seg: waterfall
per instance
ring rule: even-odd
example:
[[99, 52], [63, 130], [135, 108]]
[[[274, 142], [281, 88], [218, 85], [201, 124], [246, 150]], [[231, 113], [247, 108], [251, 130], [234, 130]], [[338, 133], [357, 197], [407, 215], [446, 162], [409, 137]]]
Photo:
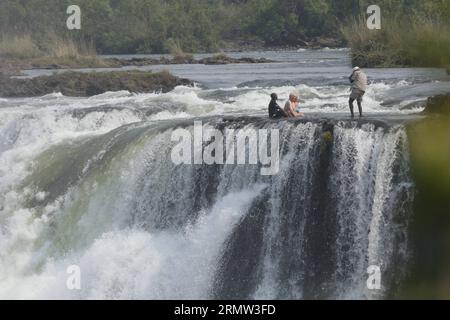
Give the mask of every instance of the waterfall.
[[[409, 175], [408, 141], [405, 129], [401, 125], [390, 127], [377, 124], [350, 122], [273, 122], [256, 118], [205, 118], [204, 123], [218, 129], [280, 129], [280, 170], [275, 176], [260, 175], [260, 165], [176, 165], [171, 160], [171, 135], [178, 127], [193, 131], [193, 120], [176, 120], [128, 124], [93, 135], [79, 135], [69, 142], [61, 138], [47, 147], [36, 145], [32, 152], [22, 154], [24, 142], [17, 124], [12, 123], [1, 132], [5, 138], [0, 145], [1, 175], [0, 192], [0, 298], [124, 299], [129, 298], [156, 299], [299, 299], [303, 298], [322, 299], [384, 298], [400, 280], [409, 255], [407, 230], [413, 193], [413, 184]], [[81, 266], [82, 290], [72, 291], [66, 289], [67, 268], [71, 265]], [[382, 270], [382, 289], [374, 291], [367, 288], [367, 268], [373, 264]]]

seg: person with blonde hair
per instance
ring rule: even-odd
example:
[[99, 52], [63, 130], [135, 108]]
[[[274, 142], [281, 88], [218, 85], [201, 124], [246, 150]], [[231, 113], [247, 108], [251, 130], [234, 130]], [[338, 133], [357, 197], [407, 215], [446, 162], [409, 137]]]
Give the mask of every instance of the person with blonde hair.
[[295, 92], [292, 92], [289, 96], [289, 100], [286, 102], [284, 110], [289, 117], [296, 118], [303, 116], [303, 114], [296, 111], [297, 107], [298, 109], [299, 101], [299, 94]]

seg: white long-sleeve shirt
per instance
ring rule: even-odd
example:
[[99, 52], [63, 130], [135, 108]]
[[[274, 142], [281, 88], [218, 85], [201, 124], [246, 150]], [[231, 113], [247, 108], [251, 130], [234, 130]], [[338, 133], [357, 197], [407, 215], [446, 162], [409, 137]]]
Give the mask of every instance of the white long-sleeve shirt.
[[367, 89], [368, 84], [368, 80], [366, 74], [360, 70], [356, 70], [350, 77], [350, 81], [352, 81], [352, 87], [353, 89], [357, 89], [365, 92]]

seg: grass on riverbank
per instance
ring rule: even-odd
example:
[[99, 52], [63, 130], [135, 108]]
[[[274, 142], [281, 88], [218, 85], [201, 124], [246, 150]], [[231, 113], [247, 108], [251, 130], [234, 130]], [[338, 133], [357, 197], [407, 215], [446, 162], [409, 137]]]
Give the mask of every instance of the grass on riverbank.
[[76, 42], [70, 39], [60, 37], [53, 34], [49, 34], [39, 39], [33, 38], [30, 34], [12, 35], [2, 34], [4, 35], [0, 35], [0, 57], [6, 59], [33, 59], [46, 57], [57, 58], [70, 58], [91, 57], [96, 56], [96, 51], [93, 44], [85, 41]]
[[21, 74], [21, 70], [26, 69], [38, 68], [49, 69], [74, 68], [94, 68], [117, 67], [113, 62], [98, 58], [93, 44], [85, 41], [76, 42], [72, 40], [59, 37], [54, 34], [48, 34], [38, 40], [33, 38], [30, 34], [14, 35], [5, 35], [0, 35], [0, 73], [8, 76]]
[[341, 29], [352, 51], [352, 56], [353, 64], [365, 67], [387, 67], [404, 66], [427, 67], [445, 67], [450, 65], [450, 26], [445, 22], [434, 20], [419, 18], [410, 18], [400, 19], [386, 18], [382, 20], [382, 30], [369, 30], [364, 19], [355, 20], [347, 26]]
[[11, 71], [8, 66], [14, 66], [18, 69], [37, 68], [68, 68], [83, 67], [87, 68], [102, 67], [111, 67], [106, 61], [97, 58], [96, 51], [92, 43], [83, 41], [77, 42], [72, 40], [59, 37], [53, 34], [49, 34], [39, 40], [35, 39], [29, 34], [24, 34], [20, 35], [0, 35], [0, 67], [5, 74], [17, 74], [17, 70]]
[[38, 57], [43, 55], [43, 53], [38, 47], [32, 39], [30, 35], [14, 36], [6, 36], [4, 35], [0, 37], [0, 57], [3, 59], [29, 59]]

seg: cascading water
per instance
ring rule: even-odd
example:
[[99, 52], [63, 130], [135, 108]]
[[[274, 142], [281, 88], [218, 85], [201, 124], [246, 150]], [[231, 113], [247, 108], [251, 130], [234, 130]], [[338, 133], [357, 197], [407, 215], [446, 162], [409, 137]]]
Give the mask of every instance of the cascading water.
[[[252, 54], [280, 62], [261, 65], [246, 64], [217, 66], [185, 65], [143, 67], [144, 70], [167, 68], [176, 75], [198, 81], [201, 85], [193, 88], [179, 87], [169, 93], [132, 94], [128, 92], [111, 92], [88, 98], [65, 97], [57, 92], [40, 98], [0, 99], [0, 299], [42, 298], [47, 299], [236, 299], [378, 299], [394, 297], [409, 266], [408, 222], [411, 216], [414, 185], [410, 177], [408, 143], [405, 124], [416, 118], [428, 96], [448, 92], [450, 77], [441, 69], [386, 69], [366, 70], [371, 83], [364, 98], [365, 118], [350, 121], [348, 111], [348, 78], [351, 60], [348, 51], [327, 49], [298, 52], [260, 52]], [[180, 128], [193, 132], [194, 120], [224, 132], [228, 129], [279, 129], [280, 145], [279, 172], [272, 176], [261, 176], [261, 165], [175, 165], [171, 158], [173, 132]], [[275, 92], [284, 100], [292, 90], [300, 91], [301, 109], [307, 116], [301, 120], [268, 121], [266, 117], [269, 94]], [[81, 290], [68, 290], [68, 267], [76, 265], [81, 270]], [[367, 288], [369, 266], [377, 267], [381, 272], [381, 290]], [[32, 70], [37, 74], [48, 72]]]
[[413, 186], [408, 174], [407, 143], [405, 131], [401, 128], [384, 129], [369, 125], [348, 127], [342, 122], [334, 126], [306, 123], [286, 129], [281, 174], [272, 178], [265, 193], [250, 210], [247, 216], [230, 237], [220, 262], [215, 297], [220, 298], [294, 299], [305, 298], [373, 298], [377, 296], [367, 290], [367, 266], [377, 265], [394, 279], [401, 276], [401, 268], [395, 271], [394, 261], [405, 265], [407, 258], [406, 230]]
[[[220, 130], [232, 128], [280, 129], [280, 172], [273, 176], [261, 176], [259, 165], [174, 165], [171, 160], [171, 135], [179, 126], [192, 131], [193, 120], [145, 122], [121, 126], [114, 130], [92, 136], [78, 136], [75, 143], [60, 141], [37, 155], [31, 163], [21, 160], [20, 138], [26, 128], [8, 127], [3, 132], [9, 137], [10, 149], [6, 146], [2, 153], [3, 168], [9, 166], [9, 172], [2, 171], [0, 296], [4, 298], [145, 298], [168, 299], [244, 298], [253, 299], [344, 298], [380, 298], [388, 291], [372, 293], [366, 289], [367, 266], [378, 265], [392, 280], [401, 278], [400, 264], [405, 264], [407, 257], [406, 231], [412, 187], [408, 172], [407, 138], [403, 127], [382, 128], [369, 123], [359, 126], [354, 122], [271, 122], [257, 118], [223, 118], [203, 121]], [[66, 289], [66, 268], [71, 265], [79, 265], [82, 271], [83, 287], [79, 292]], [[22, 172], [19, 179], [12, 179], [13, 171]], [[388, 281], [383, 290], [390, 290]]]

